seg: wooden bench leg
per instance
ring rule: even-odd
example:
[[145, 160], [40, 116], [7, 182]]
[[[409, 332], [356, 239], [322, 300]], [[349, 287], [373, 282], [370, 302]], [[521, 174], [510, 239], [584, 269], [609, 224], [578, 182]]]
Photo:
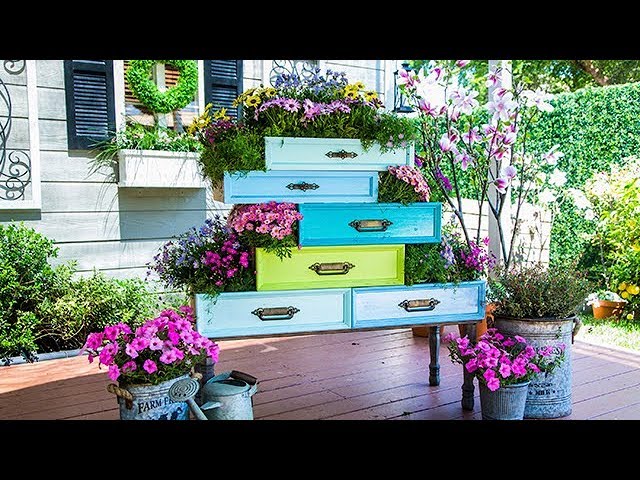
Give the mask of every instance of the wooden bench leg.
[[[462, 388], [462, 396], [461, 405], [464, 410], [473, 410], [474, 406], [474, 386], [473, 382], [474, 378], [474, 374], [467, 372], [463, 365], [463, 372], [464, 380]], [[471, 324], [467, 324], [466, 333], [471, 340], [471, 341], [475, 343], [476, 333], [476, 323]]]
[[429, 339], [430, 360], [429, 371], [429, 384], [432, 386], [438, 386], [440, 382], [439, 369], [440, 371], [439, 361], [440, 339], [440, 326], [430, 326]]

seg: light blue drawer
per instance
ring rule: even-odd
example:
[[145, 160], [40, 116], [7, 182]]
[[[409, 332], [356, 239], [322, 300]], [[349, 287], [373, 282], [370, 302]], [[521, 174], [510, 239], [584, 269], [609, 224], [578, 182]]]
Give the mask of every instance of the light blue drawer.
[[215, 300], [203, 294], [195, 295], [195, 304], [197, 329], [202, 335], [216, 339], [228, 337], [293, 333], [349, 329], [351, 325], [351, 289], [316, 289], [314, 290], [298, 290], [262, 292], [236, 292], [222, 293]]
[[441, 240], [441, 203], [414, 203], [406, 206], [398, 203], [352, 204], [321, 204], [311, 203], [299, 206], [304, 219], [300, 220], [300, 246], [319, 246], [414, 243], [435, 243]]
[[297, 203], [314, 202], [350, 202], [371, 203], [377, 201], [378, 191], [378, 172], [336, 171], [332, 172], [314, 171], [252, 171], [247, 174], [238, 173], [232, 174], [226, 172], [224, 178], [224, 202], [228, 204], [235, 204], [258, 203], [272, 201]]
[[377, 143], [365, 151], [359, 139], [319, 138], [269, 137], [265, 137], [265, 157], [267, 170], [287, 170], [378, 171], [386, 171], [388, 166], [405, 165], [414, 166], [414, 145], [410, 143], [407, 147], [396, 149], [383, 153]]
[[[426, 284], [410, 286], [353, 288], [352, 303], [353, 328], [361, 328], [426, 324], [435, 325], [449, 323], [456, 323], [468, 320], [482, 320], [485, 315], [485, 281], [480, 280], [454, 284]], [[430, 299], [434, 302], [429, 305]]]

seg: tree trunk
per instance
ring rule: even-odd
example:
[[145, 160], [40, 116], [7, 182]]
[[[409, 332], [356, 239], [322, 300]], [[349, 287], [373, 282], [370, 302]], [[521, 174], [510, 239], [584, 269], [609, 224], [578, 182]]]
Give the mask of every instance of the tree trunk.
[[576, 65], [582, 70], [591, 76], [595, 80], [598, 85], [603, 86], [610, 84], [610, 79], [603, 74], [593, 63], [591, 60], [575, 60]]

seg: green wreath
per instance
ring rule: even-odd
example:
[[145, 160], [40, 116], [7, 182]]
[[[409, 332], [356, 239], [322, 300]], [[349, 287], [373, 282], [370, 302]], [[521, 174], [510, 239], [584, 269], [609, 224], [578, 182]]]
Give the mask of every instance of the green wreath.
[[[193, 60], [131, 60], [126, 75], [126, 79], [133, 93], [143, 105], [153, 112], [158, 113], [168, 113], [182, 108], [189, 104], [195, 96], [198, 89], [198, 69], [197, 62]], [[163, 92], [159, 91], [157, 86], [151, 78], [152, 70], [156, 63], [162, 63], [172, 66], [178, 70], [180, 74], [176, 85]]]

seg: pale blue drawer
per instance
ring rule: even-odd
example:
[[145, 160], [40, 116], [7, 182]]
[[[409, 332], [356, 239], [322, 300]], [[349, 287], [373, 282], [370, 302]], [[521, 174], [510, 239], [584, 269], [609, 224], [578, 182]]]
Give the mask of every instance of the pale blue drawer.
[[[426, 284], [410, 286], [354, 288], [352, 294], [352, 305], [353, 329], [362, 328], [424, 324], [434, 325], [484, 319], [485, 315], [485, 281], [479, 280], [454, 284]], [[426, 303], [431, 299], [436, 301], [432, 308]]]
[[265, 157], [267, 170], [316, 170], [347, 171], [351, 170], [364, 171], [386, 171], [388, 166], [405, 165], [414, 166], [414, 145], [410, 144], [405, 147], [383, 153], [377, 144], [372, 145], [369, 149], [365, 151], [359, 139], [319, 138], [269, 137], [265, 137]]
[[348, 202], [371, 203], [377, 201], [378, 191], [378, 172], [338, 171], [333, 172], [313, 171], [252, 171], [247, 174], [238, 173], [232, 174], [226, 172], [224, 176], [224, 202], [228, 204], [237, 204], [258, 203], [272, 201], [297, 203], [314, 202]]
[[259, 292], [235, 292], [223, 293], [214, 299], [202, 294], [195, 295], [195, 305], [197, 330], [204, 336], [216, 339], [230, 337], [279, 334], [349, 329], [351, 325], [351, 289], [296, 290]]
[[303, 218], [300, 222], [300, 246], [315, 246], [417, 243], [435, 243], [441, 240], [441, 204], [432, 202], [403, 205], [398, 203], [350, 204], [320, 204], [314, 203], [299, 205]]

